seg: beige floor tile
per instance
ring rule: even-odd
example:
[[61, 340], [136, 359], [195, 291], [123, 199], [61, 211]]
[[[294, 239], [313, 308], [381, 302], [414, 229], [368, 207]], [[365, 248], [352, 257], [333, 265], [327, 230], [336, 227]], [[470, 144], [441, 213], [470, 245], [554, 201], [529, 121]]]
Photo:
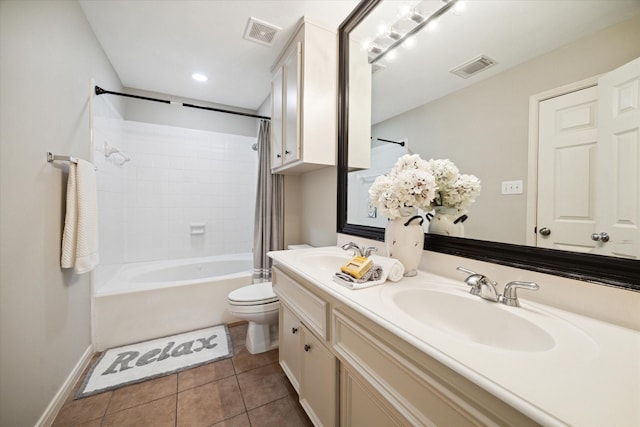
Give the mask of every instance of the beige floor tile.
[[66, 401], [53, 423], [53, 427], [62, 426], [73, 426], [103, 417], [105, 413], [112, 395], [112, 391], [99, 394], [79, 399]]
[[105, 416], [101, 426], [104, 427], [174, 427], [176, 419], [176, 394], [166, 397], [110, 414]]
[[234, 356], [232, 358], [236, 374], [274, 363], [278, 361], [278, 351], [277, 349], [266, 352], [253, 355], [249, 353], [245, 346], [238, 348], [234, 348]]
[[246, 335], [248, 326], [248, 322], [241, 322], [229, 327], [229, 332], [231, 339], [233, 347], [244, 346], [246, 343]]
[[191, 426], [195, 427], [202, 426], [208, 426], [233, 417], [246, 411], [242, 398], [236, 377], [235, 376], [213, 382], [178, 393], [177, 418], [177, 426], [182, 427]]
[[288, 381], [280, 367], [276, 362], [272, 364], [241, 373], [237, 377], [245, 404], [248, 411], [257, 407], [281, 398], [290, 394], [288, 385]]
[[270, 427], [274, 426], [283, 427], [310, 427], [313, 425], [300, 406], [295, 397], [289, 395], [285, 397], [265, 405], [259, 407], [248, 412], [252, 427]]
[[178, 391], [182, 391], [214, 381], [231, 376], [235, 375], [233, 364], [230, 358], [211, 363], [184, 371], [178, 373]]
[[168, 396], [173, 395], [177, 393], [177, 374], [173, 374], [167, 376], [154, 379], [120, 388], [113, 391], [113, 395], [107, 409], [107, 414], [119, 411], [159, 399]]
[[243, 413], [234, 417], [213, 425], [212, 427], [251, 427], [251, 425], [247, 413]]

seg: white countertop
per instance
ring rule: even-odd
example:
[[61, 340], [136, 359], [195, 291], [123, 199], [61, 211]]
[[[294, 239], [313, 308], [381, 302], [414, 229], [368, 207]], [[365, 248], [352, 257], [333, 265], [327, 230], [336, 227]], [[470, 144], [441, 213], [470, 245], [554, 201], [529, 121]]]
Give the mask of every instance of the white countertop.
[[[510, 307], [481, 299], [480, 303], [495, 304], [495, 310], [506, 310], [536, 324], [554, 338], [555, 344], [548, 350], [531, 352], [506, 349], [482, 344], [443, 332], [441, 328], [431, 327], [402, 312], [390, 302], [393, 294], [402, 289], [425, 289], [455, 294], [462, 298], [479, 298], [468, 293], [469, 288], [462, 282], [421, 271], [416, 276], [361, 290], [351, 290], [334, 282], [332, 272], [304, 261], [304, 257], [313, 254], [322, 254], [344, 256], [346, 252], [337, 247], [270, 252], [269, 256], [278, 264], [292, 271], [373, 321], [543, 425], [557, 425], [625, 427], [640, 426], [640, 332], [540, 304], [526, 302], [526, 290], [520, 293], [521, 307]], [[502, 324], [495, 324], [495, 333], [499, 335]]]

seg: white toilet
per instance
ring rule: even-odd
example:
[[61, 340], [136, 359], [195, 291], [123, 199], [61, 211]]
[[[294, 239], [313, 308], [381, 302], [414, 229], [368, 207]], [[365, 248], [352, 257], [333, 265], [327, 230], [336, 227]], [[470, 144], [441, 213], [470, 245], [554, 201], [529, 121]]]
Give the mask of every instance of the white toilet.
[[[246, 339], [246, 348], [252, 355], [278, 348], [279, 299], [273, 291], [271, 282], [249, 285], [235, 290], [228, 294], [228, 308], [231, 315], [239, 319], [249, 321]], [[312, 246], [305, 244], [289, 245], [288, 249], [298, 249], [311, 248]]]
[[228, 304], [229, 312], [235, 317], [249, 322], [246, 339], [246, 346], [248, 351], [252, 354], [262, 353], [278, 347], [278, 324], [279, 300], [273, 291], [271, 282], [265, 282], [242, 287], [231, 292], [228, 296]]

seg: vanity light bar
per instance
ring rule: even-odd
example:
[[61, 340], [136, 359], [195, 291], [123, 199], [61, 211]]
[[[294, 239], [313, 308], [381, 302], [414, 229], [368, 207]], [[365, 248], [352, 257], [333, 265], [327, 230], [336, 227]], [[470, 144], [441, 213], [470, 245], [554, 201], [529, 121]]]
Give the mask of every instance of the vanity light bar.
[[[374, 64], [386, 56], [391, 51], [401, 44], [407, 39], [419, 31], [430, 23], [436, 20], [443, 15], [455, 5], [459, 0], [450, 0], [434, 13], [417, 24], [416, 26], [396, 40], [378, 54], [375, 53], [372, 48], [369, 48], [369, 52], [377, 56], [369, 59], [369, 64]], [[419, 21], [413, 18], [416, 14], [415, 9], [409, 18], [415, 22]], [[390, 35], [393, 31], [392, 29], [389, 33]], [[389, 34], [389, 38], [393, 39]]]

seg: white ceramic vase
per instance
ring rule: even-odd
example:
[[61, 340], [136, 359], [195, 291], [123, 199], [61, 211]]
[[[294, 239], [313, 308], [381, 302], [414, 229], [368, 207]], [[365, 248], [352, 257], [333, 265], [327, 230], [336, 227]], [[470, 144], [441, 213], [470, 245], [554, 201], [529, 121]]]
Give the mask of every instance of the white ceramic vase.
[[424, 241], [423, 218], [417, 214], [417, 208], [401, 208], [401, 217], [389, 221], [385, 231], [385, 245], [389, 256], [398, 260], [402, 263], [405, 269], [404, 277], [415, 276], [422, 256]]
[[465, 212], [461, 209], [439, 206], [434, 208], [435, 214], [426, 216], [429, 221], [429, 225], [428, 229], [429, 233], [457, 237], [464, 237], [464, 227], [463, 223], [466, 218]]

